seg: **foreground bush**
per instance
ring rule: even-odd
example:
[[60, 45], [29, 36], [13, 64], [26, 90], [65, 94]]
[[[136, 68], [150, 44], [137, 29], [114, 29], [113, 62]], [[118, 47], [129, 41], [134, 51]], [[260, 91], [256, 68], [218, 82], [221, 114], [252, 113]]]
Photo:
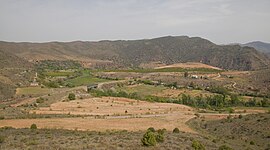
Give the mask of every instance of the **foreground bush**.
[[218, 150], [234, 150], [226, 145], [223, 145], [221, 146], [220, 146]]
[[192, 148], [193, 146], [194, 150], [205, 150], [205, 148], [199, 141], [195, 140], [192, 142]]
[[36, 124], [32, 124], [30, 128], [31, 129], [37, 129], [37, 125]]
[[143, 144], [143, 145], [148, 146], [155, 146], [157, 143], [155, 133], [151, 131], [147, 131], [144, 135], [141, 141]]
[[158, 143], [160, 143], [164, 142], [164, 134], [166, 130], [167, 129], [160, 129], [156, 131], [153, 127], [149, 127], [151, 128], [148, 128], [146, 133], [144, 135], [141, 141], [142, 141], [143, 145], [148, 146], [154, 146]]
[[0, 143], [3, 143], [5, 139], [3, 136], [0, 136]]

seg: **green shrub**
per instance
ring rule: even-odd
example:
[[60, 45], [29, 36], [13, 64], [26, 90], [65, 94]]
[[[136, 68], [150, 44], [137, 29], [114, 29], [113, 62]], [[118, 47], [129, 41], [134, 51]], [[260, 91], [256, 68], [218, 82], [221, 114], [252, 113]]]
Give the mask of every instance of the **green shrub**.
[[30, 128], [31, 129], [37, 129], [37, 125], [36, 124], [32, 124]]
[[159, 134], [163, 134], [167, 131], [166, 130], [165, 128], [161, 129], [158, 129], [157, 132]]
[[223, 145], [221, 146], [220, 146], [218, 150], [234, 150], [226, 145]]
[[6, 118], [4, 116], [0, 116], [0, 120], [2, 120]]
[[250, 141], [250, 145], [255, 145], [255, 142], [254, 141]]
[[197, 140], [193, 140], [192, 145], [192, 146], [194, 149], [195, 150], [205, 150], [205, 147], [202, 145], [204, 144], [202, 144], [198, 141]]
[[45, 100], [41, 97], [37, 99], [36, 98], [36, 103], [43, 103], [44, 101]]
[[159, 144], [160, 143], [164, 142], [164, 134], [160, 133], [156, 134], [156, 140]]
[[0, 137], [0, 143], [3, 143], [5, 141], [5, 137], [1, 136]]
[[156, 137], [155, 133], [153, 132], [148, 130], [143, 136], [142, 140], [141, 141], [143, 145], [148, 146], [155, 146], [157, 144]]
[[152, 127], [151, 127], [146, 130], [148, 131], [155, 132], [155, 129]]
[[243, 117], [241, 114], [237, 117], [240, 119], [244, 118]]
[[75, 100], [76, 98], [75, 94], [73, 93], [69, 93], [68, 98], [70, 100]]
[[179, 133], [181, 131], [177, 128], [174, 128], [173, 133]]

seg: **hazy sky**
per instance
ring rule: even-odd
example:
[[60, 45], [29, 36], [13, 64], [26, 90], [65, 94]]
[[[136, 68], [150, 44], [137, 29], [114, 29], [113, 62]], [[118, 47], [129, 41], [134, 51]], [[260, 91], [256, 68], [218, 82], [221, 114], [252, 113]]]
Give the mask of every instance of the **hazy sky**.
[[250, 41], [258, 40], [270, 42], [270, 0], [0, 0], [0, 40], [9, 41], [31, 41], [35, 42], [58, 41], [88, 40], [92, 41], [108, 39], [110, 40], [119, 39], [135, 39], [150, 38], [171, 35], [178, 35], [199, 36], [210, 40], [216, 43], [221, 44], [233, 43], [237, 42], [244, 43]]

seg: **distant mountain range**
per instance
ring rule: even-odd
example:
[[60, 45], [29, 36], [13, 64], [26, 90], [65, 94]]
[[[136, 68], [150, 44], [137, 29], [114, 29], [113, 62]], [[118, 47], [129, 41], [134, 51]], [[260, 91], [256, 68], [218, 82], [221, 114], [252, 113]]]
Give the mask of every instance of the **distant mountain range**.
[[247, 46], [252, 47], [261, 52], [268, 54], [270, 57], [270, 43], [267, 43], [259, 41], [253, 41], [255, 42], [251, 42], [244, 44], [241, 45], [243, 46]]
[[[20, 43], [8, 42], [0, 42], [0, 50], [3, 52], [14, 55], [22, 59], [32, 62], [43, 60], [76, 60], [85, 63], [89, 63], [92, 67], [115, 68], [130, 68], [139, 67], [140, 65], [154, 62], [158, 62], [166, 64], [170, 64], [186, 62], [201, 62], [210, 65], [225, 69], [242, 70], [255, 70], [267, 68], [269, 67], [270, 61], [267, 56], [250, 47], [242, 47], [238, 45], [217, 45], [205, 39], [198, 37], [176, 36], [168, 36], [153, 39], [131, 40], [104, 41], [94, 42], [83, 41], [65, 42], [31, 43], [24, 42]], [[13, 57], [10, 57], [10, 63], [12, 61]]]

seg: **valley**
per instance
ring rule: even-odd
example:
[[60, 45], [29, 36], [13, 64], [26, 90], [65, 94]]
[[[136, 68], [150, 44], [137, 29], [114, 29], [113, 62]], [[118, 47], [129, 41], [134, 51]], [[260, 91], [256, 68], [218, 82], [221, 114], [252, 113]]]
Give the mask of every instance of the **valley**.
[[[231, 69], [231, 67], [193, 61], [169, 63], [161, 59], [157, 61], [140, 61], [133, 66], [128, 65], [126, 57], [123, 63], [117, 64], [119, 60], [110, 60], [110, 63], [101, 61], [87, 62], [87, 58], [80, 59], [73, 59], [73, 53], [63, 59], [48, 57], [48, 61], [36, 56], [44, 56], [37, 51], [34, 60], [30, 59], [30, 54], [7, 52], [2, 52], [10, 57], [3, 56], [3, 59], [9, 58], [0, 73], [1, 92], [0, 111], [0, 138], [4, 139], [0, 148], [8, 149], [12, 148], [33, 149], [47, 148], [49, 143], [59, 148], [59, 142], [72, 148], [74, 143], [68, 143], [65, 135], [69, 135], [78, 143], [84, 142], [79, 148], [83, 149], [91, 147], [109, 149], [120, 149], [140, 147], [140, 149], [152, 149], [142, 145], [140, 140], [145, 132], [156, 129], [153, 133], [164, 136], [165, 140], [151, 148], [164, 149], [168, 144], [178, 150], [180, 142], [187, 150], [195, 143], [200, 143], [207, 149], [217, 149], [225, 145], [235, 149], [242, 147], [253, 149], [269, 149], [267, 142], [269, 134], [266, 125], [269, 121], [270, 95], [270, 87], [269, 68], [261, 67], [250, 68], [246, 66], [238, 69]], [[221, 128], [223, 126], [229, 130], [231, 126], [242, 126], [240, 135], [240, 129], [235, 128], [239, 134], [231, 136]], [[246, 130], [253, 130], [249, 137], [246, 133]], [[255, 116], [262, 119], [258, 121], [249, 116]], [[261, 125], [260, 130], [253, 128], [259, 124]], [[19, 145], [16, 139], [20, 139], [23, 144]], [[34, 125], [38, 129], [27, 129]], [[243, 118], [247, 118], [247, 122], [253, 123], [246, 124]], [[54, 144], [50, 143], [51, 138], [55, 140]], [[126, 140], [133, 143], [122, 143]], [[82, 142], [78, 139], [88, 139]], [[62, 137], [60, 141], [54, 139]], [[240, 138], [236, 142], [233, 138]], [[30, 133], [32, 138], [27, 139]], [[267, 60], [263, 62], [267, 66]], [[112, 143], [107, 145], [103, 142]], [[111, 140], [117, 137], [116, 141]], [[181, 39], [187, 37], [177, 37]]]

